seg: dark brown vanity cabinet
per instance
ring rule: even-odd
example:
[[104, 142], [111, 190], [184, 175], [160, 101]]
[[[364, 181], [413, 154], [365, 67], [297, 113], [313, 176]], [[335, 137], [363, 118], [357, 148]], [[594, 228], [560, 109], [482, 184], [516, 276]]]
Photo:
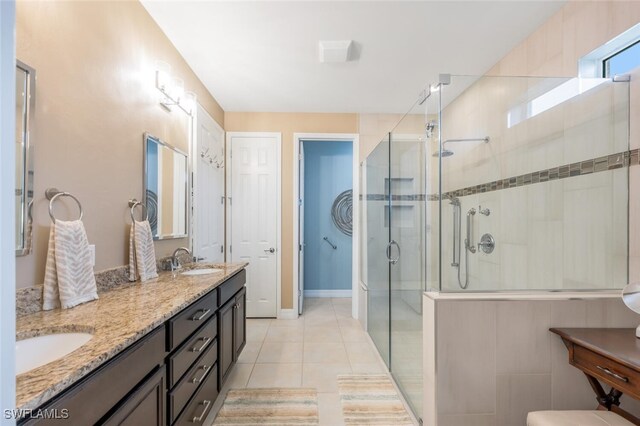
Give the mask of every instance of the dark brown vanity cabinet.
[[219, 391], [228, 377], [230, 370], [237, 360], [246, 343], [246, 289], [243, 287], [221, 307], [218, 313], [218, 332], [220, 344], [219, 373]]
[[[144, 417], [146, 425], [165, 425], [165, 410], [164, 360], [165, 354], [165, 328], [163, 324], [108, 362], [41, 407], [51, 413], [62, 413], [67, 409], [68, 418], [50, 419], [37, 418], [22, 419], [20, 423], [30, 425], [69, 424], [87, 425], [98, 424], [129, 424], [128, 419]], [[154, 398], [154, 395], [162, 394], [162, 399]], [[121, 419], [121, 422], [114, 423], [114, 418]]]
[[68, 410], [68, 419], [23, 419], [18, 423], [45, 425], [51, 424], [163, 426], [172, 425], [201, 424], [209, 414], [224, 380], [244, 347], [246, 340], [245, 302], [246, 298], [246, 272], [242, 270], [216, 288], [200, 298], [118, 355], [40, 408], [50, 410]]

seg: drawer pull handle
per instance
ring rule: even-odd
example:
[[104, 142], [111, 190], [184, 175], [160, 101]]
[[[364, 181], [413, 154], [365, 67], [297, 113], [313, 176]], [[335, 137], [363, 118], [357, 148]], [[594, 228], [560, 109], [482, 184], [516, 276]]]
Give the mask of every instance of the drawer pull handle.
[[205, 417], [206, 414], [211, 406], [211, 401], [207, 400], [204, 400], [199, 404], [204, 405], [204, 409], [200, 416], [197, 416], [193, 417], [192, 421], [193, 423], [197, 423], [202, 422]]
[[202, 340], [203, 342], [203, 344], [199, 347], [195, 347], [191, 348], [192, 353], [193, 352], [200, 352], [204, 350], [209, 344], [211, 342], [212, 338], [208, 337], [203, 337], [205, 338], [200, 338], [197, 340]]
[[598, 365], [597, 368], [607, 374], [615, 378], [624, 382], [628, 382], [629, 380], [628, 378], [620, 375], [614, 372], [608, 368], [604, 367]]
[[200, 321], [206, 316], [210, 313], [210, 309], [204, 309], [206, 310], [201, 309], [196, 312], [201, 312], [203, 313], [199, 316], [195, 315], [190, 319], [193, 321]]
[[205, 379], [209, 372], [211, 368], [211, 366], [204, 365], [200, 367], [199, 366], [199, 370], [201, 367], [204, 371], [204, 372], [201, 377], [192, 379], [192, 383], [196, 384], [199, 383], [200, 383]]

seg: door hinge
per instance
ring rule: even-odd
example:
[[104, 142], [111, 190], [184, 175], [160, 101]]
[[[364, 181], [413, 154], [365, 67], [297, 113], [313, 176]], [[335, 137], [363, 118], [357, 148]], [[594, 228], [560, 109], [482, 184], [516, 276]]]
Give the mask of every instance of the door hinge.
[[299, 251], [302, 252], [303, 248], [302, 244], [299, 244]]
[[229, 249], [229, 253], [232, 253], [232, 247], [230, 244]]
[[224, 247], [222, 244], [220, 247], [220, 252], [223, 253], [224, 253]]

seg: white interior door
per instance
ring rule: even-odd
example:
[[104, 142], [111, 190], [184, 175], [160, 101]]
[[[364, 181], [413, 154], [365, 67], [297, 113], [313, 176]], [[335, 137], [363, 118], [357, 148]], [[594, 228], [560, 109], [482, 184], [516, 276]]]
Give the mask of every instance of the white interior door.
[[298, 314], [303, 314], [304, 292], [304, 253], [305, 255], [304, 223], [305, 215], [304, 217], [305, 185], [304, 156], [304, 142], [300, 140], [299, 171], [299, 197], [298, 208], [299, 228], [298, 232], [299, 238], [299, 257], [298, 262], [299, 268], [298, 287]]
[[247, 269], [247, 302], [246, 311], [248, 317], [276, 317], [278, 304], [279, 257], [280, 215], [280, 134], [265, 134], [235, 133], [228, 135], [228, 147], [230, 155], [228, 178], [230, 236], [230, 258], [232, 262], [245, 261], [250, 263]]
[[222, 166], [224, 159], [224, 131], [198, 103], [196, 122], [194, 161], [195, 180], [194, 185], [194, 213], [193, 248], [194, 255], [197, 259], [208, 262], [224, 262], [224, 170]]

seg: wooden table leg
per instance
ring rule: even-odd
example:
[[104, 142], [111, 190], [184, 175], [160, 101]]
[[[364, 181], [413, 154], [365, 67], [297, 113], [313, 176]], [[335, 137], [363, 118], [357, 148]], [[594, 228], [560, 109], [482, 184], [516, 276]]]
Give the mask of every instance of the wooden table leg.
[[598, 380], [589, 374], [585, 373], [586, 376], [593, 390], [596, 394], [596, 398], [599, 405], [599, 409], [603, 408], [607, 410], [611, 410], [612, 406], [620, 406], [620, 397], [624, 394], [619, 390], [612, 388], [607, 394], [601, 385]]

